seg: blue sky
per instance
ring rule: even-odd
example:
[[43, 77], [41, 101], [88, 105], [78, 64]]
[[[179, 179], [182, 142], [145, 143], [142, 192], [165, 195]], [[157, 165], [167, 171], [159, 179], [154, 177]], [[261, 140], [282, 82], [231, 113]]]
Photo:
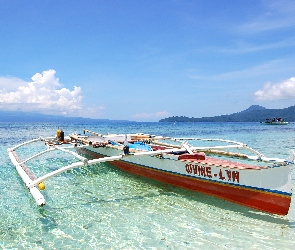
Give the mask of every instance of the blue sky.
[[162, 118], [180, 115], [191, 117], [213, 116], [238, 112], [246, 109], [254, 103], [269, 108], [285, 108], [295, 104], [295, 2], [291, 0], [264, 1], [254, 0], [231, 1], [195, 0], [191, 1], [181, 0], [162, 1], [150, 0], [110, 1], [96, 0], [71, 1], [43, 0], [0, 0], [0, 110], [12, 110], [35, 111], [50, 114], [139, 121], [157, 121]]

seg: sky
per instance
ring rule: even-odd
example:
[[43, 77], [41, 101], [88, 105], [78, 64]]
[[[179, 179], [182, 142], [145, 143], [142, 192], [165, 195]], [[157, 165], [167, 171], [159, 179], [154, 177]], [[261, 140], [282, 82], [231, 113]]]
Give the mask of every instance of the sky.
[[295, 105], [295, 0], [221, 0], [85, 0], [81, 1], [63, 0], [0, 0], [0, 110], [32, 111], [47, 114], [103, 119], [153, 122], [171, 116], [204, 117], [218, 116], [242, 111], [253, 105], [279, 109]]

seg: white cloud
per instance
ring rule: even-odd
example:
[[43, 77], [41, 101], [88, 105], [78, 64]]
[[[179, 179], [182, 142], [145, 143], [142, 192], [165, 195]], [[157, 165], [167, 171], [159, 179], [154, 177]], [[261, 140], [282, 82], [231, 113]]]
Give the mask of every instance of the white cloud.
[[27, 82], [21, 79], [14, 77], [9, 77], [11, 76], [5, 77], [1, 77], [0, 75], [0, 87], [2, 90], [3, 91], [11, 91], [15, 90], [20, 86], [26, 85], [27, 83]]
[[255, 92], [254, 95], [256, 99], [261, 101], [278, 100], [288, 99], [295, 98], [295, 77], [293, 77], [289, 79], [275, 84], [270, 83], [266, 83], [262, 89]]
[[82, 99], [80, 87], [74, 86], [73, 90], [62, 88], [62, 84], [60, 83], [58, 78], [55, 77], [55, 70], [50, 69], [41, 73], [43, 74], [37, 73], [31, 78], [33, 82], [26, 82], [20, 79], [12, 77], [1, 77], [0, 80], [1, 87], [0, 92], [0, 108], [8, 110], [37, 111], [50, 114], [50, 113], [59, 114], [74, 114], [82, 109], [81, 105]]

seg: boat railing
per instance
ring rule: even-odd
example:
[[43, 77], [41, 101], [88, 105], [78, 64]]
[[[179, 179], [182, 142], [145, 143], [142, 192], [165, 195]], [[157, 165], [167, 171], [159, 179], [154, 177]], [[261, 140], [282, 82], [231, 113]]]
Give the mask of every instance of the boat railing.
[[[183, 151], [183, 149], [187, 150], [202, 151], [212, 151], [216, 150], [235, 149], [243, 149], [250, 152], [255, 155], [252, 156], [248, 155], [244, 155], [242, 156], [250, 160], [260, 161], [267, 162], [287, 163], [294, 164], [295, 154], [293, 150], [290, 156], [288, 159], [272, 158], [265, 157], [262, 153], [252, 148], [247, 146], [248, 145], [237, 141], [221, 139], [211, 138], [189, 138], [191, 137], [185, 138], [176, 138], [165, 136], [160, 136], [147, 134], [143, 134], [146, 136], [141, 140], [146, 141], [148, 136], [149, 141], [150, 141], [156, 144], [168, 147], [172, 147], [178, 149], [178, 151]], [[198, 141], [204, 141], [213, 142], [217, 141], [226, 143], [234, 145], [224, 145], [209, 147], [211, 146], [203, 147], [199, 147], [191, 146], [187, 147], [185, 141], [193, 141], [191, 140]], [[104, 135], [87, 129], [84, 129], [84, 135], [86, 132], [100, 136]], [[168, 140], [177, 142], [181, 142], [181, 145], [178, 145], [161, 142], [162, 141], [166, 141]], [[141, 133], [137, 133], [135, 134], [129, 134], [132, 135], [144, 135]]]

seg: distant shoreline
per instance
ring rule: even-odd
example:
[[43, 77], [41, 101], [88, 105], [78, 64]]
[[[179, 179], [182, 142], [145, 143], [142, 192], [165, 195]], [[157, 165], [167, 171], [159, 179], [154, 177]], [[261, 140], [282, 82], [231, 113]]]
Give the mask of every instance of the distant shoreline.
[[280, 117], [289, 122], [295, 122], [295, 106], [290, 107], [282, 109], [267, 109], [261, 106], [257, 105], [252, 105], [246, 110], [228, 115], [223, 115], [211, 117], [206, 117], [198, 118], [182, 116], [174, 116], [162, 119], [158, 122], [259, 122], [263, 121], [268, 118]]

